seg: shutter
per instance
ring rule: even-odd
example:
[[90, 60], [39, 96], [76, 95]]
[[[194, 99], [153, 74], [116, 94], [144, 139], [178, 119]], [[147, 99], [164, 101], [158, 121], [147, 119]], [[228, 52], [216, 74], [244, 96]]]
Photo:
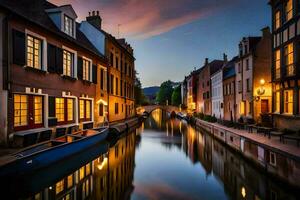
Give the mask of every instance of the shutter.
[[63, 74], [63, 50], [60, 48], [56, 47], [56, 60], [55, 58], [56, 62], [56, 72], [60, 74]]
[[25, 53], [25, 33], [15, 30], [13, 30], [13, 63], [19, 65], [24, 66], [26, 64]]
[[55, 117], [55, 97], [49, 96], [48, 99], [48, 106], [49, 112], [48, 110], [49, 116], [50, 117]]
[[48, 53], [47, 51], [48, 57], [47, 61], [48, 63], [48, 72], [53, 73], [57, 72], [56, 71], [56, 47], [53, 45], [48, 43]]
[[83, 80], [83, 59], [80, 57], [78, 57], [77, 70], [77, 75], [78, 79]]
[[92, 82], [96, 84], [97, 84], [97, 65], [93, 65], [92, 68]]

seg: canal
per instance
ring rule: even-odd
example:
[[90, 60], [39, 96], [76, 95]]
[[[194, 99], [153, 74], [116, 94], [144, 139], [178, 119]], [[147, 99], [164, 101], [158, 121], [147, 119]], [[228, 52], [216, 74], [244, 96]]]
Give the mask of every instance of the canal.
[[225, 199], [247, 199], [251, 200], [268, 199], [300, 199], [298, 190], [292, 188], [273, 177], [269, 177], [262, 171], [251, 163], [248, 162], [238, 154], [211, 137], [210, 134], [204, 133], [177, 119], [169, 119], [167, 114], [160, 110], [155, 110], [147, 120], [138, 128], [122, 136], [108, 147], [104, 153], [102, 148], [94, 147], [83, 153], [48, 168], [8, 180], [1, 180], [2, 199], [60, 199], [64, 200], [75, 199], [183, 199], [214, 199], [218, 200]]

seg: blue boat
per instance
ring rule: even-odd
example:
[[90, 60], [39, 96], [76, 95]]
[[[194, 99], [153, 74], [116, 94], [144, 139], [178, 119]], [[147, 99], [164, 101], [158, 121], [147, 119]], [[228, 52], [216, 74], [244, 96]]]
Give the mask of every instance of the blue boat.
[[92, 130], [87, 130], [81, 131], [63, 136], [56, 139], [41, 143], [24, 149], [14, 154], [4, 157], [5, 162], [2, 162], [2, 166], [0, 166], [0, 177], [6, 177], [20, 175], [32, 172], [32, 171], [40, 169], [79, 153], [97, 144], [100, 144], [101, 142], [106, 143], [106, 139], [108, 135], [109, 129], [105, 127]]

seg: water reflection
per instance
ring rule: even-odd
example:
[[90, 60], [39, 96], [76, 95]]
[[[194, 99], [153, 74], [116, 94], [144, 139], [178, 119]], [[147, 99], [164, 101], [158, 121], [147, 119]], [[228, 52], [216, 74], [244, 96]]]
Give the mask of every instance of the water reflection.
[[300, 199], [297, 190], [290, 189], [279, 181], [267, 176], [256, 167], [246, 161], [238, 154], [232, 151], [209, 135], [193, 128], [183, 121], [168, 118], [168, 115], [160, 110], [156, 110], [136, 131], [123, 135], [116, 144], [105, 151], [99, 151], [100, 147], [93, 148], [70, 161], [66, 161], [39, 172], [8, 182], [13, 185], [14, 191], [18, 188], [18, 196], [11, 195], [9, 199], [61, 199], [65, 200], [72, 199], [172, 199], [256, 199]]

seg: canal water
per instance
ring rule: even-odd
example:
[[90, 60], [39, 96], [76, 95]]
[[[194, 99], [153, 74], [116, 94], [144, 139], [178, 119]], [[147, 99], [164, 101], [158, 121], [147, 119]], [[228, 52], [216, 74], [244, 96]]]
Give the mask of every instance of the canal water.
[[48, 168], [9, 180], [1, 180], [1, 199], [59, 199], [63, 200], [76, 199], [132, 199], [136, 200], [143, 199], [182, 199], [186, 200], [193, 199], [209, 200], [240, 199], [258, 200], [263, 199], [296, 199], [300, 199], [299, 191], [291, 188], [274, 177], [269, 177], [255, 166], [248, 162], [239, 155], [213, 138], [208, 134], [195, 129], [184, 121], [169, 118], [167, 114], [160, 110], [155, 110], [147, 120], [138, 128], [122, 136], [108, 147], [104, 153], [99, 147], [94, 147], [83, 153]]

